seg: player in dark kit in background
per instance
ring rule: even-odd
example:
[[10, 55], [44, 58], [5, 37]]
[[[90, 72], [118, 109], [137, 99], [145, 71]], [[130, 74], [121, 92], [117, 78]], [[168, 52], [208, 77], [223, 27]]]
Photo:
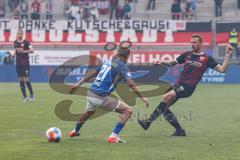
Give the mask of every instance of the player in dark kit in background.
[[28, 100], [26, 93], [25, 87], [25, 83], [28, 88], [30, 92], [30, 101], [34, 101], [34, 97], [33, 90], [31, 84], [29, 80], [30, 69], [29, 58], [29, 54], [34, 52], [33, 49], [33, 48], [28, 40], [23, 39], [23, 31], [21, 30], [20, 29], [17, 33], [17, 38], [14, 42], [14, 45], [15, 51], [13, 55], [14, 56], [16, 56], [16, 70], [20, 85], [21, 90], [23, 97], [23, 102], [27, 102]]
[[208, 67], [213, 69], [219, 72], [225, 72], [227, 68], [229, 63], [230, 55], [232, 54], [233, 48], [230, 44], [226, 48], [226, 55], [224, 61], [222, 65], [218, 64], [212, 57], [207, 55], [203, 52], [202, 43], [202, 39], [200, 35], [192, 35], [191, 41], [192, 51], [188, 51], [179, 56], [175, 61], [163, 62], [157, 64], [168, 66], [173, 66], [179, 64], [184, 64], [184, 68], [175, 85], [163, 95], [161, 102], [157, 108], [153, 112], [148, 119], [144, 120], [138, 120], [138, 124], [139, 123], [143, 129], [147, 130], [150, 126], [152, 122], [156, 119], [163, 113], [164, 118], [177, 130], [171, 136], [186, 136], [185, 130], [181, 127], [174, 114], [170, 111], [169, 107], [175, 103], [179, 98], [183, 98], [190, 97], [194, 91], [198, 83], [201, 79], [204, 73], [208, 68]]

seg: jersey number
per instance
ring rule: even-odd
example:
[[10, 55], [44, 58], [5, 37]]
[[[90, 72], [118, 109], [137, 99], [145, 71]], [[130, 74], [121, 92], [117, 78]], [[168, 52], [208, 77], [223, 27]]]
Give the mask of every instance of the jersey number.
[[96, 78], [97, 81], [100, 81], [98, 80], [103, 81], [110, 70], [111, 68], [111, 66], [103, 65], [101, 69], [101, 70]]

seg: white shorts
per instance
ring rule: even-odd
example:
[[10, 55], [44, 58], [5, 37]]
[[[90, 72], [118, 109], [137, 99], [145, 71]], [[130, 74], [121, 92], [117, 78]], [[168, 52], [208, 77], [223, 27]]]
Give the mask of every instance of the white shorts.
[[87, 101], [86, 110], [89, 111], [93, 111], [97, 109], [99, 107], [105, 110], [109, 111], [113, 111], [117, 108], [119, 107], [120, 103], [121, 102], [117, 99], [109, 96], [104, 97], [96, 94], [92, 92], [89, 90], [87, 93]]

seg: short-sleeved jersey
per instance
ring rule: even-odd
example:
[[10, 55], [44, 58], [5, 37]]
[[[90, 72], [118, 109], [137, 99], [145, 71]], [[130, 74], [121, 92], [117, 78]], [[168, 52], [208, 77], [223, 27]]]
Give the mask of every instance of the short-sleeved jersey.
[[180, 75], [177, 81], [177, 83], [183, 82], [184, 83], [194, 86], [196, 86], [201, 79], [204, 73], [208, 68], [208, 67], [213, 69], [219, 64], [212, 58], [214, 57], [209, 56], [204, 53], [203, 53], [199, 55], [194, 54], [193, 51], [189, 51], [182, 54], [176, 59], [177, 63], [182, 64], [184, 64], [184, 66], [183, 70]]
[[92, 84], [90, 90], [95, 93], [102, 96], [106, 96], [113, 92], [119, 82], [123, 80], [126, 81], [127, 79], [131, 79], [131, 72], [130, 74], [129, 69], [127, 66], [122, 60], [118, 58], [114, 58], [114, 59], [104, 62], [104, 63], [95, 69], [99, 72], [95, 80]]
[[[17, 65], [22, 65], [24, 66], [29, 65], [29, 56], [28, 54], [24, 54], [18, 53], [16, 50], [16, 65], [19, 66]], [[14, 42], [14, 46], [15, 50], [17, 48], [23, 48], [23, 50], [29, 50], [31, 46], [29, 41], [27, 40], [19, 41], [15, 40]]]

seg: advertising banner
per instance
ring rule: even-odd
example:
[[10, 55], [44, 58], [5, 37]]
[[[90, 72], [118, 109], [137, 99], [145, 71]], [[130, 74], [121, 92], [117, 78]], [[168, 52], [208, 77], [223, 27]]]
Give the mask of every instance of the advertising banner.
[[[169, 51], [132, 51], [129, 58], [128, 63], [129, 64], [139, 64], [152, 63], [152, 64], [158, 61], [168, 61], [175, 60], [180, 54], [184, 52], [185, 51], [175, 51], [177, 52]], [[109, 60], [116, 54], [112, 52], [100, 51], [90, 51], [90, 55], [94, 55], [95, 56], [103, 61]]]
[[[151, 66], [145, 65], [147, 66], [129, 66], [131, 72], [133, 77], [136, 82], [151, 84], [152, 83], [158, 83], [164, 81], [171, 83], [175, 83], [175, 82], [183, 68], [179, 66], [177, 67], [173, 67], [165, 69], [161, 69], [157, 67]], [[240, 70], [240, 65], [230, 65], [226, 73], [220, 73], [211, 69], [208, 69], [199, 83], [210, 84], [236, 84], [240, 83], [240, 72], [235, 72]], [[32, 66], [30, 72], [30, 78], [32, 82], [48, 82], [51, 75], [57, 67], [55, 66]], [[1, 71], [0, 82], [17, 82], [16, 70], [14, 65], [2, 65], [0, 68]], [[87, 71], [87, 67], [83, 66], [75, 69], [65, 78], [65, 83], [74, 83], [78, 81], [85, 75]]]
[[41, 50], [37, 50], [33, 53], [35, 54], [29, 54], [30, 59], [29, 57], [30, 63], [32, 65], [40, 65], [53, 66], [57, 66], [62, 64], [68, 60], [75, 57], [83, 55], [89, 55], [89, 51], [57, 51]]
[[57, 21], [53, 20], [0, 20], [0, 41], [2, 45], [12, 45], [12, 43], [16, 38], [16, 34], [19, 28], [24, 31], [25, 38], [29, 40], [34, 45], [83, 45], [104, 45], [108, 42], [113, 42], [117, 43], [128, 40], [134, 43], [134, 45], [147, 45], [145, 46], [154, 45], [189, 45], [192, 34], [201, 34], [204, 40], [204, 45], [211, 45], [212, 43], [211, 21], [197, 22], [176, 21], [168, 20], [163, 21], [161, 20], [111, 20], [89, 21], [73, 21], [61, 20]]
[[[216, 43], [219, 44], [223, 44], [228, 43], [230, 34], [230, 32], [234, 29], [239, 33], [240, 32], [240, 22], [238, 21], [239, 22], [229, 21], [225, 21], [220, 22], [217, 22], [216, 25]], [[238, 38], [240, 42], [240, 33], [239, 35], [238, 33], [238, 37]]]

